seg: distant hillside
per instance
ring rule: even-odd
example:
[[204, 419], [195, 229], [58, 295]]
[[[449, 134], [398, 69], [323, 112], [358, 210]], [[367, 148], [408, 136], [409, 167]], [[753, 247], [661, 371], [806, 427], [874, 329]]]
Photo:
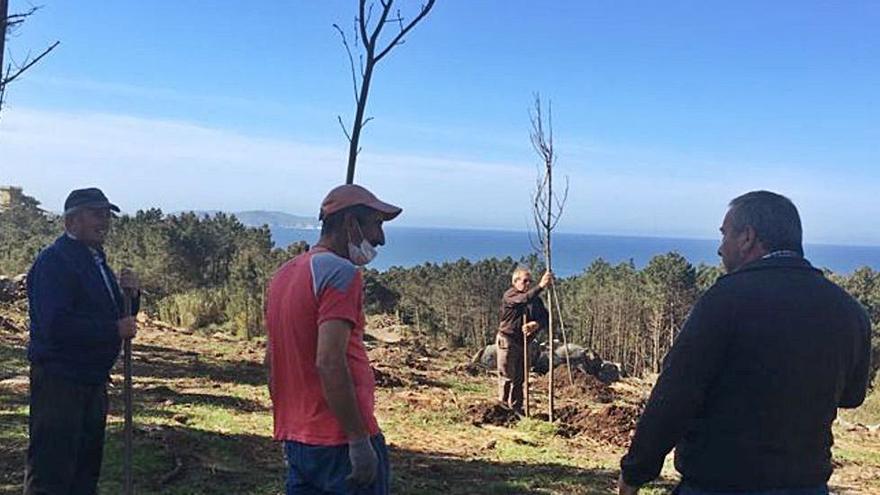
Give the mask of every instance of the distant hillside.
[[293, 215], [285, 212], [256, 210], [257, 211], [249, 211], [235, 212], [234, 215], [244, 224], [248, 226], [261, 226], [266, 224], [272, 227], [284, 227], [289, 228], [312, 229], [319, 228], [320, 224], [316, 218]]
[[[244, 225], [252, 227], [259, 227], [265, 224], [272, 228], [276, 227], [304, 229], [316, 229], [320, 228], [320, 223], [316, 218], [312, 217], [298, 216], [283, 212], [277, 211], [254, 210], [252, 211], [229, 212], [237, 217]], [[219, 212], [216, 210], [198, 210], [193, 212], [199, 215], [213, 215]]]

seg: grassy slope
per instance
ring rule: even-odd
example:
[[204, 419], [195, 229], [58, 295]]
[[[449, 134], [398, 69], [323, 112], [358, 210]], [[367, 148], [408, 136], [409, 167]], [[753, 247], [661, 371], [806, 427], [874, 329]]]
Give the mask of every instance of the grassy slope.
[[[143, 331], [136, 344], [135, 476], [137, 493], [190, 494], [232, 493], [251, 494], [277, 494], [283, 491], [284, 468], [279, 445], [270, 440], [271, 418], [261, 365], [262, 351], [259, 343], [242, 343], [157, 329]], [[566, 439], [555, 435], [555, 426], [536, 420], [525, 420], [510, 428], [471, 425], [466, 408], [493, 395], [494, 385], [489, 376], [472, 377], [453, 370], [454, 364], [465, 359], [465, 355], [443, 353], [410, 361], [401, 372], [405, 386], [378, 390], [378, 413], [392, 451], [394, 493], [408, 494], [536, 493], [611, 494], [617, 476], [616, 466], [623, 449], [581, 437]], [[0, 472], [0, 494], [20, 493], [27, 428], [27, 390], [23, 334], [0, 330]], [[877, 435], [853, 426], [836, 428], [835, 459], [838, 467], [832, 482], [852, 493], [880, 493], [880, 448]], [[101, 487], [102, 493], [120, 493], [121, 470], [121, 401], [118, 388], [111, 390], [111, 416]], [[843, 414], [848, 422], [880, 423], [880, 398], [875, 394], [864, 409]], [[664, 480], [641, 493], [666, 493], [675, 479], [668, 460]], [[375, 361], [393, 361], [394, 356], [373, 352]]]

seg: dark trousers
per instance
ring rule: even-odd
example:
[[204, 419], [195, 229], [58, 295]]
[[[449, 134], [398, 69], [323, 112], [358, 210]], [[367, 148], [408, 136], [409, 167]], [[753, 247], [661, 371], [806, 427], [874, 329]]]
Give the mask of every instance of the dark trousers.
[[524, 378], [524, 347], [521, 340], [499, 333], [496, 338], [496, 343], [498, 379], [498, 395], [500, 401], [517, 411], [522, 411], [524, 400], [523, 388]]
[[91, 495], [96, 493], [102, 460], [108, 402], [106, 384], [86, 385], [48, 374], [38, 365], [32, 365], [30, 372], [30, 394], [29, 439], [24, 488], [24, 495]]

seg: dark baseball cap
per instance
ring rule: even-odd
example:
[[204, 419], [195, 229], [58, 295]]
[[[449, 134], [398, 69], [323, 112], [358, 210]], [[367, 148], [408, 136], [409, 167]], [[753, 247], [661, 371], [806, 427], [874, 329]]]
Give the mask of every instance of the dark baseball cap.
[[120, 211], [119, 207], [111, 203], [100, 189], [96, 188], [86, 188], [74, 190], [70, 193], [64, 203], [64, 213], [67, 214], [82, 208], [101, 209], [106, 208], [116, 212]]
[[400, 214], [402, 210], [401, 208], [379, 200], [375, 195], [365, 188], [359, 185], [351, 184], [345, 184], [337, 187], [330, 191], [325, 198], [322, 203], [319, 215], [320, 220], [336, 212], [351, 206], [362, 205], [369, 207], [381, 213], [384, 221], [391, 220]]

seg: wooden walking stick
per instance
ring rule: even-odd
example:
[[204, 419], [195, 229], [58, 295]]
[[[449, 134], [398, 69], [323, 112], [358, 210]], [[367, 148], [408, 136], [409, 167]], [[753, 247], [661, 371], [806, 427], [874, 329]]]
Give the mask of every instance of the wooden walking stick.
[[[530, 414], [529, 401], [529, 362], [528, 337], [524, 327], [522, 330], [523, 335], [524, 353], [523, 359], [524, 365], [523, 393], [524, 395], [524, 414], [527, 418]], [[523, 318], [523, 328], [527, 323], [527, 317], [524, 313]]]
[[[132, 398], [132, 338], [124, 338], [123, 345], [124, 382], [123, 387], [124, 411], [124, 444], [123, 461], [124, 495], [133, 495], [132, 459], [133, 437]], [[123, 288], [123, 302], [124, 314], [126, 317], [131, 316], [132, 304], [132, 292], [130, 288]]]
[[555, 304], [559, 320], [565, 353], [565, 357], [568, 374], [570, 385], [573, 385], [573, 380], [571, 364], [567, 339], [565, 327], [562, 318], [562, 313], [555, 284], [551, 289], [553, 293], [553, 300]]

